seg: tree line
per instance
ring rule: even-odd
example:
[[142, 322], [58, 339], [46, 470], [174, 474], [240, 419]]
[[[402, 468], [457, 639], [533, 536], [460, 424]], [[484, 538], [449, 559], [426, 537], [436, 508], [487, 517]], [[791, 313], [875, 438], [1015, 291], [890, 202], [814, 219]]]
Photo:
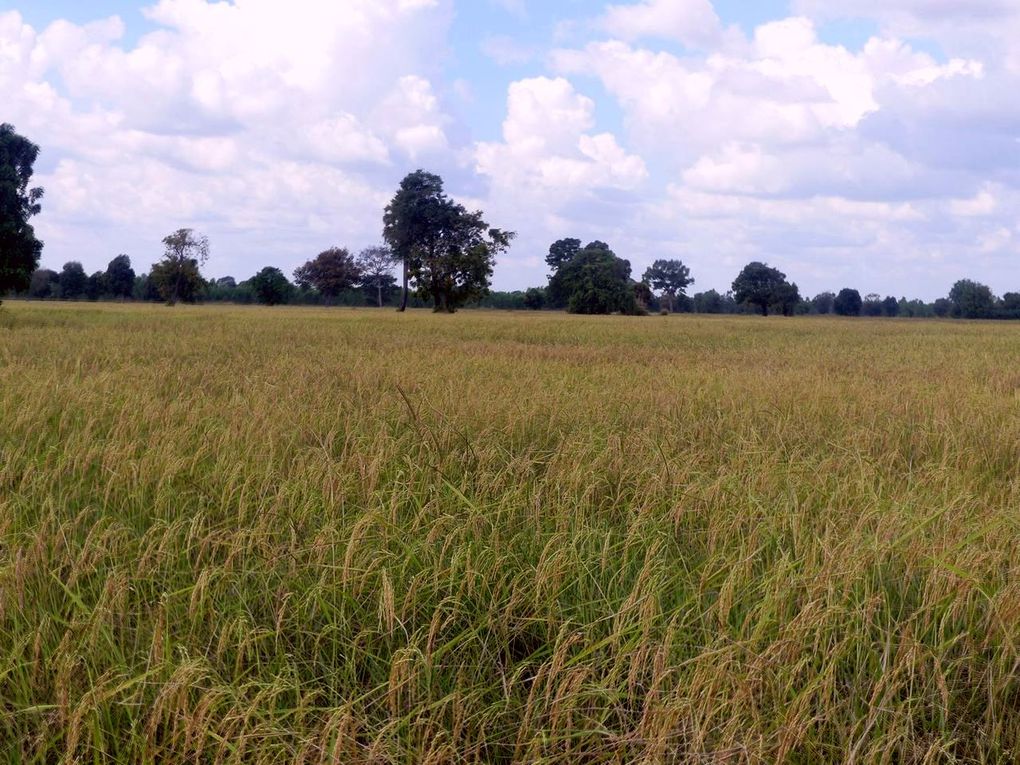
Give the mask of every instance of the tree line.
[[565, 238], [551, 244], [545, 259], [550, 270], [547, 285], [517, 292], [492, 292], [490, 283], [497, 257], [508, 249], [516, 234], [488, 225], [481, 211], [470, 211], [447, 196], [440, 176], [419, 169], [405, 177], [383, 213], [383, 243], [355, 254], [339, 245], [323, 251], [294, 271], [292, 281], [277, 267], [267, 266], [240, 283], [231, 276], [208, 280], [200, 272], [210, 256], [210, 240], [192, 229], [181, 228], [163, 238], [163, 256], [146, 274], [137, 274], [126, 254], [114, 256], [105, 270], [88, 275], [80, 262], [67, 262], [59, 272], [38, 267], [43, 247], [29, 221], [41, 211], [42, 189], [29, 186], [39, 148], [6, 124], [0, 125], [0, 294], [34, 299], [159, 301], [169, 303], [208, 301], [234, 303], [396, 306], [399, 310], [430, 305], [436, 312], [453, 312], [465, 306], [526, 310], [563, 310], [579, 314], [705, 313], [807, 315], [945, 317], [984, 319], [1020, 319], [1020, 291], [996, 297], [988, 286], [967, 279], [957, 282], [946, 297], [932, 302], [861, 294], [851, 287], [806, 299], [784, 273], [765, 263], [751, 262], [740, 271], [728, 292], [708, 291], [687, 295], [695, 281], [688, 266], [678, 259], [658, 259], [636, 280], [629, 261], [617, 255], [606, 242]]

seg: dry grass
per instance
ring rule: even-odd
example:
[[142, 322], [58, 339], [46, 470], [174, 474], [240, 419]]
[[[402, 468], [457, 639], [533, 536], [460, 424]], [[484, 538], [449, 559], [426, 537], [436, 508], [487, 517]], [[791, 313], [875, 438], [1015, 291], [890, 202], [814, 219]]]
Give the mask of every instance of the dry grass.
[[43, 306], [8, 303], [0, 316], [0, 760], [15, 762], [264, 763], [1005, 763], [1020, 760], [1020, 336], [1012, 325], [874, 321], [579, 317], [464, 313], [453, 317], [339, 310]]

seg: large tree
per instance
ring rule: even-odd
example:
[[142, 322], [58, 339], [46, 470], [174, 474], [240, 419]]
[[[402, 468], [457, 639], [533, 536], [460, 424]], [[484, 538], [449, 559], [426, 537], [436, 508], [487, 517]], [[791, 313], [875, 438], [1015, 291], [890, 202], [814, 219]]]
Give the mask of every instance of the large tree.
[[193, 302], [199, 295], [204, 285], [199, 269], [209, 258], [209, 243], [208, 238], [184, 227], [162, 239], [165, 249], [163, 259], [153, 266], [150, 278], [165, 301], [171, 306], [181, 301]]
[[745, 267], [733, 283], [732, 288], [736, 299], [738, 303], [750, 305], [756, 307], [764, 316], [768, 315], [770, 306], [783, 302], [789, 297], [789, 286], [784, 273], [761, 262], [752, 262]]
[[565, 304], [569, 312], [584, 314], [607, 314], [619, 312], [633, 314], [639, 312], [631, 279], [631, 267], [629, 262], [620, 258], [603, 242], [594, 242], [580, 251], [551, 278], [547, 292], [555, 306]]
[[406, 310], [409, 286], [412, 282], [421, 299], [432, 300], [435, 311], [452, 312], [468, 301], [478, 299], [488, 293], [496, 256], [507, 249], [515, 234], [488, 226], [480, 211], [470, 212], [445, 195], [441, 178], [437, 175], [420, 170], [406, 176], [384, 214], [384, 237], [395, 257], [403, 266], [403, 296], [400, 311]]
[[110, 295], [119, 298], [128, 298], [132, 297], [135, 283], [136, 275], [132, 267], [129, 255], [121, 254], [111, 260], [106, 271], [106, 287]]
[[333, 247], [322, 252], [314, 259], [305, 263], [294, 272], [295, 282], [303, 289], [315, 289], [325, 297], [328, 302], [333, 302], [344, 292], [356, 286], [361, 277], [361, 272], [354, 258], [346, 248]]
[[858, 290], [849, 288], [844, 288], [839, 293], [834, 300], [833, 305], [835, 313], [840, 316], [859, 316], [863, 308], [863, 301]]
[[60, 297], [67, 300], [77, 300], [85, 295], [87, 287], [88, 277], [81, 263], [76, 261], [65, 263], [59, 276]]
[[675, 311], [675, 302], [678, 295], [686, 296], [686, 289], [696, 281], [690, 275], [690, 270], [681, 260], [667, 260], [661, 259], [656, 261], [644, 272], [643, 281], [666, 296], [670, 312]]
[[258, 302], [271, 307], [286, 302], [292, 290], [292, 286], [280, 269], [273, 267], [265, 267], [249, 280], [249, 284]]
[[396, 263], [393, 253], [388, 247], [380, 246], [365, 248], [358, 256], [357, 265], [361, 273], [360, 282], [367, 295], [376, 302], [379, 308], [383, 307], [384, 303], [390, 296], [396, 285], [396, 279], [393, 274], [393, 270]]
[[16, 133], [14, 127], [5, 123], [0, 126], [0, 300], [7, 292], [24, 291], [29, 288], [32, 275], [38, 265], [43, 245], [36, 237], [28, 219], [41, 212], [42, 188], [29, 188], [35, 162], [39, 153], [39, 147]]
[[557, 272], [577, 254], [581, 248], [581, 240], [573, 238], [568, 238], [559, 240], [551, 245], [548, 253], [546, 257], [546, 262], [551, 269], [553, 275]]
[[402, 299], [399, 311], [404, 312], [407, 307], [410, 281], [413, 274], [420, 272], [422, 260], [428, 256], [435, 256], [441, 248], [441, 237], [451, 203], [443, 191], [443, 182], [440, 176], [418, 169], [403, 179], [396, 194], [384, 210], [384, 238], [402, 267]]
[[971, 280], [964, 279], [955, 283], [949, 294], [949, 299], [952, 304], [952, 316], [972, 319], [989, 318], [993, 316], [996, 302], [994, 295], [989, 287]]

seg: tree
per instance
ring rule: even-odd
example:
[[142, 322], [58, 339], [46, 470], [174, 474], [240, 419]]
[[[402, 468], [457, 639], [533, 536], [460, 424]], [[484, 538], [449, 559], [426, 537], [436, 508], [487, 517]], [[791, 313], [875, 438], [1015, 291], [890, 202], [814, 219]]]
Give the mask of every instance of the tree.
[[107, 291], [106, 272], [98, 271], [87, 278], [85, 290], [85, 295], [89, 301], [98, 301]]
[[811, 301], [812, 311], [819, 315], [827, 315], [833, 313], [834, 303], [836, 297], [834, 293], [826, 291], [818, 294]]
[[524, 300], [524, 304], [527, 309], [536, 311], [540, 310], [545, 306], [546, 300], [546, 291], [541, 288], [529, 288], [525, 293]]
[[180, 229], [163, 239], [165, 250], [163, 259], [152, 267], [150, 278], [165, 301], [171, 306], [181, 301], [192, 302], [197, 298], [204, 285], [200, 272], [200, 266], [204, 265], [209, 256], [209, 243], [207, 238], [189, 229]]
[[733, 283], [732, 287], [736, 300], [741, 303], [757, 307], [761, 312], [763, 316], [767, 316], [771, 305], [776, 303], [778, 299], [784, 300], [789, 296], [786, 275], [778, 270], [760, 262], [752, 262], [746, 266]]
[[1015, 319], [1020, 319], [1020, 293], [1005, 293], [1000, 302], [1000, 313], [1004, 318]]
[[40, 201], [44, 193], [42, 188], [29, 188], [35, 162], [40, 148], [16, 133], [14, 127], [6, 123], [0, 125], [0, 300], [10, 291], [23, 291], [29, 288], [32, 275], [39, 263], [43, 245], [35, 236], [34, 228], [27, 221], [41, 211]]
[[560, 268], [571, 260], [581, 250], [581, 240], [572, 238], [565, 238], [557, 241], [550, 246], [548, 255], [546, 257], [546, 262], [552, 270], [552, 274], [558, 272]]
[[340, 294], [353, 288], [361, 278], [361, 272], [354, 258], [346, 248], [333, 247], [322, 252], [313, 260], [307, 262], [294, 272], [295, 282], [303, 289], [315, 289], [331, 302], [336, 300]]
[[654, 289], [661, 292], [668, 297], [669, 311], [674, 311], [677, 295], [686, 295], [687, 288], [694, 283], [694, 279], [690, 277], [690, 269], [679, 260], [656, 260], [646, 271], [642, 279]]
[[693, 299], [695, 312], [701, 314], [718, 314], [723, 313], [723, 298], [715, 289], [696, 294]]
[[867, 317], [878, 317], [883, 315], [883, 309], [881, 296], [875, 293], [870, 293], [863, 299], [862, 310], [863, 315]]
[[990, 288], [985, 285], [969, 280], [959, 280], [953, 287], [949, 295], [949, 299], [952, 304], [952, 312], [954, 316], [969, 319], [991, 318], [995, 308], [995, 298]]
[[596, 242], [581, 250], [550, 279], [548, 292], [554, 304], [566, 304], [568, 312], [584, 314], [637, 313], [638, 309], [630, 277], [631, 267], [629, 262], [616, 256], [605, 243]]
[[74, 261], [65, 263], [59, 276], [60, 295], [63, 299], [74, 300], [81, 298], [86, 292], [88, 278], [84, 269], [81, 263]]
[[406, 310], [409, 285], [412, 280], [420, 298], [432, 300], [435, 310], [452, 312], [468, 301], [479, 299], [488, 293], [491, 276], [497, 255], [508, 249], [515, 235], [489, 226], [484, 220], [480, 211], [470, 212], [446, 196], [439, 176], [420, 170], [405, 177], [384, 215], [384, 237], [395, 256], [403, 265], [404, 289], [400, 311]]
[[900, 312], [900, 303], [895, 297], [889, 296], [882, 301], [883, 314], [890, 318], [898, 316]]
[[403, 179], [396, 194], [384, 211], [384, 239], [401, 265], [403, 282], [400, 312], [406, 311], [409, 293], [411, 275], [420, 271], [422, 258], [438, 251], [442, 222], [448, 214], [450, 202], [443, 191], [443, 181], [439, 176], [419, 169]]
[[946, 298], [939, 298], [934, 303], [932, 308], [934, 315], [940, 318], [945, 318], [950, 314], [953, 308], [952, 302]]
[[842, 316], [859, 316], [862, 310], [863, 302], [859, 292], [855, 289], [843, 288], [834, 300], [834, 310], [837, 315]]
[[46, 299], [54, 296], [54, 291], [59, 289], [59, 276], [55, 271], [48, 269], [39, 269], [33, 272], [28, 289], [28, 294], [30, 298], [39, 299]]
[[388, 300], [396, 285], [396, 280], [392, 272], [396, 262], [392, 252], [388, 247], [380, 246], [366, 248], [359, 254], [356, 264], [361, 274], [360, 281], [362, 286], [381, 309], [384, 304], [384, 300]]
[[254, 276], [249, 282], [252, 290], [258, 302], [268, 306], [274, 306], [286, 302], [292, 290], [292, 286], [283, 273], [276, 267], [265, 267]]
[[128, 255], [120, 254], [110, 261], [105, 274], [106, 282], [106, 288], [109, 294], [117, 298], [128, 298], [132, 297], [136, 275]]
[[802, 300], [797, 285], [784, 281], [774, 287], [770, 305], [774, 310], [780, 313], [784, 316], [793, 316]]

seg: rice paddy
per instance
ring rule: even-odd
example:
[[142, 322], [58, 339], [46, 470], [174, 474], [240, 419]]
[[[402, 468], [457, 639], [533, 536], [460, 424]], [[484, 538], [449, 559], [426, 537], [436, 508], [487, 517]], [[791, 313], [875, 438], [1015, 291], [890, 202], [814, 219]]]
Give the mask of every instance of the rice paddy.
[[0, 761], [25, 763], [1007, 763], [1020, 760], [1020, 336], [1010, 324], [877, 320], [577, 316], [464, 312], [453, 316], [368, 310], [6, 303], [0, 311]]

